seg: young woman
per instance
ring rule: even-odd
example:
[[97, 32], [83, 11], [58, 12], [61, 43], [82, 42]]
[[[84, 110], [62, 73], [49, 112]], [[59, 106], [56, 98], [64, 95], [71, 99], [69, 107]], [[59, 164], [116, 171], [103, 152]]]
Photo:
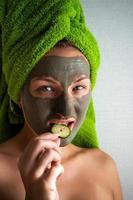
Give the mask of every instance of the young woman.
[[[88, 62], [84, 55], [78, 50], [76, 48], [67, 46], [66, 48], [60, 47], [55, 47], [48, 52], [38, 63], [33, 71], [32, 71], [21, 92], [21, 98], [19, 105], [22, 109], [25, 121], [24, 127], [22, 129], [17, 135], [6, 142], [0, 145], [0, 196], [2, 200], [24, 200], [25, 198], [31, 200], [56, 200], [58, 199], [65, 200], [122, 200], [122, 195], [118, 172], [114, 161], [108, 154], [97, 148], [81, 148], [70, 143], [76, 134], [84, 118], [87, 107], [87, 103], [91, 97], [90, 82], [90, 67]], [[65, 139], [63, 139], [51, 133], [51, 127], [53, 123], [62, 124], [64, 123], [71, 128], [71, 135]]]
[[[9, 0], [11, 1], [2, 0], [0, 3], [0, 144], [0, 200], [106, 200], [122, 200], [122, 194], [119, 177], [116, 165], [113, 159], [99, 148], [96, 135], [95, 124], [95, 118], [91, 93], [94, 87], [100, 58], [98, 45], [94, 37], [87, 27], [82, 7], [79, 0], [34, 0]], [[62, 130], [63, 136], [59, 135]]]

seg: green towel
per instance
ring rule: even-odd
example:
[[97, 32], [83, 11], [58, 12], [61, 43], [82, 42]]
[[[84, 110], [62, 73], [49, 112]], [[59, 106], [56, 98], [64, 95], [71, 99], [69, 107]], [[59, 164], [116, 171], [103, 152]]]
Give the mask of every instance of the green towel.
[[[17, 104], [19, 101], [19, 97], [20, 91], [28, 77], [31, 71], [42, 57], [57, 43], [63, 39], [70, 41], [76, 47], [85, 55], [91, 66], [91, 91], [94, 88], [100, 61], [100, 55], [97, 43], [94, 37], [87, 27], [82, 6], [79, 0], [9, 0], [11, 1], [4, 0], [0, 0], [0, 141], [1, 143], [16, 135], [23, 126], [24, 122], [23, 116], [21, 111]], [[92, 97], [89, 105], [85, 119], [77, 134], [71, 143], [81, 147], [99, 147], [98, 142], [95, 124], [95, 114]]]

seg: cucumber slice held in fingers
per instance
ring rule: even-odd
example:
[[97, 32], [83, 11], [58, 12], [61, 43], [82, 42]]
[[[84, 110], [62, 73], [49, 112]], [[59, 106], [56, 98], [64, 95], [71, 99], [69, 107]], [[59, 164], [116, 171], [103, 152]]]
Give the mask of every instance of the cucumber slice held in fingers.
[[67, 138], [71, 133], [71, 132], [70, 128], [63, 124], [54, 124], [51, 129], [51, 131], [52, 133], [57, 135], [62, 138]]

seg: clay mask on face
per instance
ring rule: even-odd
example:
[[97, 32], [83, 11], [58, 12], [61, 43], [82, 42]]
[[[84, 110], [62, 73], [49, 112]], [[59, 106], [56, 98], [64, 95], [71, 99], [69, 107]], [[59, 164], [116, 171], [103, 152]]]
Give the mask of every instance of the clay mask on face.
[[48, 121], [54, 119], [60, 119], [59, 114], [62, 116], [75, 119], [75, 124], [69, 137], [62, 139], [60, 146], [64, 146], [70, 143], [75, 136], [82, 124], [86, 114], [87, 108], [88, 108], [91, 96], [90, 83], [90, 67], [83, 57], [76, 56], [74, 57], [50, 56], [46, 56], [41, 59], [31, 73], [26, 83], [23, 88], [21, 95], [21, 99], [22, 107], [25, 119], [29, 126], [39, 135], [46, 132], [51, 132], [51, 128], [48, 124]]

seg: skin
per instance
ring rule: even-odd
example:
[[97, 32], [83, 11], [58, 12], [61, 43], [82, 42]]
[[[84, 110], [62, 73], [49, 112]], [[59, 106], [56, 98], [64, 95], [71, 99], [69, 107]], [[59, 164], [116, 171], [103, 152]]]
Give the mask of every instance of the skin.
[[[60, 146], [61, 142], [59, 138], [50, 133], [37, 134], [31, 127], [25, 117], [25, 125], [18, 135], [4, 143], [0, 145], [0, 196], [3, 200], [7, 200], [11, 199], [16, 200], [25, 200], [25, 191], [29, 200], [34, 200], [38, 199], [38, 194], [40, 194], [39, 198], [45, 200], [59, 199], [62, 200], [71, 200], [75, 199], [80, 200], [122, 200], [122, 192], [118, 173], [116, 165], [113, 159], [106, 153], [99, 149], [88, 149], [77, 147], [70, 143], [64, 146]], [[58, 56], [73, 57], [82, 56], [87, 61], [81, 52], [73, 48], [60, 49], [54, 48], [45, 56]], [[24, 109], [21, 98], [20, 101], [19, 106]], [[44, 147], [47, 151], [43, 153]], [[7, 191], [7, 184], [8, 186], [8, 194]], [[68, 88], [64, 90], [67, 92]]]

